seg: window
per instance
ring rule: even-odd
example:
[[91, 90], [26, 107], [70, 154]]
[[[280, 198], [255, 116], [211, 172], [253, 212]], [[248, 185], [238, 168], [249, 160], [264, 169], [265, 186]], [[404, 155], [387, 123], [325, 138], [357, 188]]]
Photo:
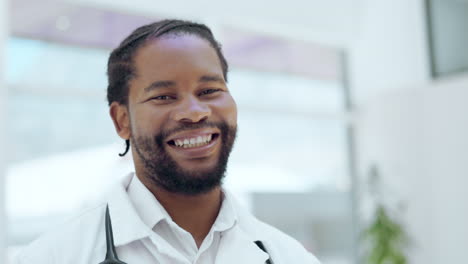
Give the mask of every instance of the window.
[[432, 73], [433, 77], [439, 77], [460, 72], [464, 72], [468, 70], [468, 54], [465, 49], [468, 45], [468, 35], [465, 33], [468, 26], [468, 1], [458, 0], [426, 0], [427, 9], [428, 31], [429, 37]]

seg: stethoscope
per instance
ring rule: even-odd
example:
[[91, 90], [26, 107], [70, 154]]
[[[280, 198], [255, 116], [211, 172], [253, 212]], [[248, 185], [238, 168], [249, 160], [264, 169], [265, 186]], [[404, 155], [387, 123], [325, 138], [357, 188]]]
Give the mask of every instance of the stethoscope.
[[[98, 264], [128, 264], [119, 260], [115, 249], [111, 221], [109, 212], [109, 208], [107, 205], [106, 210], [105, 222], [106, 236], [106, 242], [107, 248], [105, 260]], [[261, 241], [255, 241], [254, 243], [263, 251], [268, 254], [269, 254]], [[270, 256], [269, 259], [267, 259], [265, 263], [268, 264], [273, 264], [273, 263]]]

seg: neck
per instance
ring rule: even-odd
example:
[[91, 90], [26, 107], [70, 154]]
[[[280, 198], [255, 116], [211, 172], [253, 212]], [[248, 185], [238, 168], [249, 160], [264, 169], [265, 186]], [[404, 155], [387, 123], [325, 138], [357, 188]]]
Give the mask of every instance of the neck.
[[202, 242], [209, 232], [217, 217], [221, 206], [222, 196], [221, 188], [217, 187], [209, 192], [197, 195], [186, 195], [169, 192], [157, 186], [144, 179], [140, 178], [142, 182], [153, 194], [171, 217], [174, 222], [189, 233], [191, 233], [196, 242], [196, 243], [199, 248]]

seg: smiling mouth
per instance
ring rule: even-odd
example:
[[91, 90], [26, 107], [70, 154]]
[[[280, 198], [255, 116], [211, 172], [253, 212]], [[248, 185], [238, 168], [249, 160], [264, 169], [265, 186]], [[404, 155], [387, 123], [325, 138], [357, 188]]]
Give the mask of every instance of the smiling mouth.
[[219, 133], [212, 133], [214, 134], [209, 134], [201, 136], [182, 138], [168, 141], [167, 144], [168, 144], [176, 148], [185, 149], [195, 148], [202, 147], [208, 145], [213, 142], [219, 137]]

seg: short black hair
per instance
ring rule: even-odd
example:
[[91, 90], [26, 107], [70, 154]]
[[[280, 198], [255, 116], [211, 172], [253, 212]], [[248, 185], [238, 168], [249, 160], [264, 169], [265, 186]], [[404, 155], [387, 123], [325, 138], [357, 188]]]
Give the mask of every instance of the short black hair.
[[107, 92], [108, 105], [115, 101], [126, 106], [128, 102], [129, 82], [135, 75], [135, 70], [133, 58], [138, 49], [148, 41], [158, 38], [164, 35], [173, 34], [192, 34], [200, 37], [208, 41], [215, 50], [219, 58], [225, 80], [227, 83], [228, 64], [221, 50], [221, 46], [214, 37], [211, 30], [206, 25], [188, 21], [173, 19], [167, 19], [139, 27], [135, 30], [126, 38], [121, 42], [119, 46], [112, 51], [109, 57], [107, 68], [108, 83]]
[[[147, 41], [156, 39], [164, 35], [173, 34], [192, 34], [200, 37], [208, 41], [215, 50], [220, 61], [225, 81], [227, 82], [228, 64], [223, 54], [220, 43], [216, 41], [210, 29], [206, 25], [189, 21], [173, 19], [167, 19], [160, 21], [142, 26], [136, 29], [127, 37], [110, 54], [107, 67], [108, 84], [107, 91], [107, 101], [110, 106], [114, 101], [124, 105], [128, 105], [129, 82], [135, 75], [135, 70], [133, 58], [138, 49], [144, 45]], [[123, 157], [128, 151], [130, 147], [130, 141], [125, 139], [126, 147], [124, 153], [118, 155]]]

